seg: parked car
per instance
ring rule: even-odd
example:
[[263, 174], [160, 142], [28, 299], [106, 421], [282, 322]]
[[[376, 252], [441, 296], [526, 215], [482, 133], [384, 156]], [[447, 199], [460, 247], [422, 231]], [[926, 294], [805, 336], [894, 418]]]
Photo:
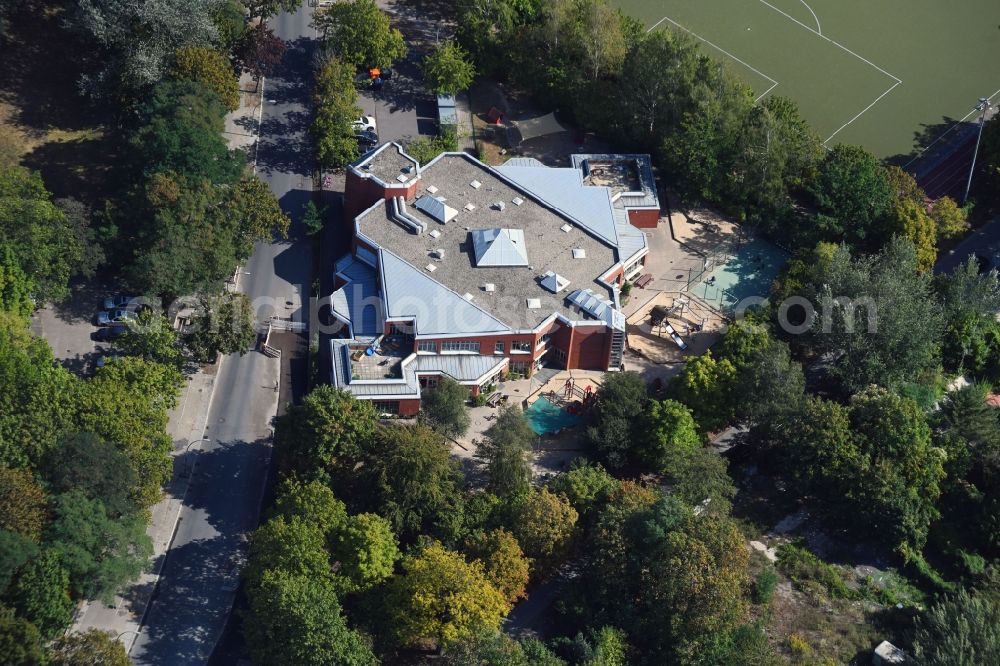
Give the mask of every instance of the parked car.
[[129, 331], [126, 324], [122, 323], [117, 323], [95, 331], [91, 336], [94, 341], [99, 342], [107, 342], [119, 338]]
[[363, 150], [366, 150], [379, 144], [379, 137], [375, 132], [370, 131], [355, 132], [355, 138]]
[[115, 323], [122, 323], [136, 319], [136, 314], [131, 311], [123, 309], [100, 311], [97, 316], [97, 325], [104, 326]]
[[124, 308], [135, 298], [129, 295], [118, 294], [118, 295], [109, 296], [103, 300], [103, 310], [112, 310]]
[[365, 132], [367, 131], [376, 132], [376, 121], [374, 117], [368, 116], [360, 116], [353, 121], [352, 122], [352, 128], [357, 132]]

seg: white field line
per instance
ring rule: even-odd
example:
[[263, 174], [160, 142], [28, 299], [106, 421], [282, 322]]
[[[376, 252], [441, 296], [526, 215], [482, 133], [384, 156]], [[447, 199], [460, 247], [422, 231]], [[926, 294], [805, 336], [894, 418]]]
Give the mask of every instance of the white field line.
[[902, 83], [901, 81], [897, 81], [866, 107], [839, 128], [823, 141], [824, 145], [828, 142], [841, 131], [860, 117], [891, 92], [896, 87]]
[[803, 0], [799, 0], [807, 9], [811, 13], [813, 17], [816, 22], [817, 28], [816, 32], [821, 35], [822, 33], [820, 22], [816, 14], [809, 5]]
[[[903, 167], [904, 169], [908, 167], [914, 162], [918, 160], [923, 154], [933, 146], [940, 141], [957, 127], [966, 121], [969, 117], [978, 112], [978, 107], [972, 107], [974, 108], [950, 127], [939, 135], [936, 139], [919, 152], [909, 161]], [[1000, 94], [1000, 89], [991, 94], [987, 99], [992, 102], [994, 97]]]
[[666, 21], [712, 47], [762, 77], [768, 80], [772, 85], [754, 100], [755, 103], [761, 99], [769, 93], [778, 85], [778, 81], [760, 71], [734, 55], [710, 41], [702, 37], [668, 17], [665, 16], [650, 28], [647, 32], [651, 31], [665, 21]]

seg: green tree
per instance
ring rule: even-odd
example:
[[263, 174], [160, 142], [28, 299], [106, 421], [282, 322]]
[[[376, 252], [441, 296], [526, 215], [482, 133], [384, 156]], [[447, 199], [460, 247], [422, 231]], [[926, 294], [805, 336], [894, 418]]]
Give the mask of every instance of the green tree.
[[645, 410], [647, 399], [645, 383], [638, 374], [632, 372], [608, 373], [596, 393], [596, 401], [588, 416], [587, 437], [609, 467], [614, 468], [624, 466], [636, 445], [635, 430], [639, 418]]
[[51, 645], [49, 653], [49, 666], [129, 666], [131, 662], [126, 653], [124, 645], [116, 639], [114, 634], [96, 629], [91, 629], [85, 632], [68, 634], [59, 638]]
[[363, 513], [349, 517], [332, 536], [330, 549], [331, 557], [339, 564], [337, 575], [347, 580], [346, 590], [354, 592], [359, 592], [372, 588], [392, 576], [395, 564], [400, 556], [396, 538], [388, 521], [377, 514]]
[[376, 511], [389, 520], [400, 539], [406, 541], [420, 534], [429, 534], [447, 541], [455, 540], [461, 528], [463, 499], [461, 491], [462, 477], [458, 463], [450, 457], [448, 448], [438, 434], [426, 427], [420, 425], [412, 427], [383, 427], [378, 430], [370, 447], [365, 451], [361, 473], [358, 500], [367, 510]]
[[816, 177], [808, 186], [820, 210], [816, 220], [816, 227], [821, 236], [815, 240], [844, 240], [850, 245], [861, 248], [875, 248], [886, 239], [885, 219], [890, 211], [893, 195], [885, 169], [876, 157], [860, 147], [840, 144], [834, 147], [820, 164]]
[[347, 626], [334, 586], [329, 578], [300, 575], [283, 570], [264, 571], [259, 582], [249, 593], [249, 606], [243, 630], [251, 658], [257, 663], [266, 666], [373, 666], [378, 663], [366, 638]]
[[728, 515], [736, 492], [736, 488], [728, 472], [728, 464], [725, 458], [708, 448], [700, 446], [681, 455], [672, 465], [671, 477], [672, 483], [670, 494], [693, 506], [701, 506], [703, 510], [716, 515]]
[[591, 464], [584, 458], [575, 458], [570, 465], [570, 469], [555, 476], [548, 485], [551, 492], [565, 496], [571, 505], [578, 513], [581, 518], [588, 518], [606, 502], [610, 494], [618, 487], [618, 483], [599, 463]]
[[213, 91], [229, 111], [236, 111], [240, 104], [239, 82], [226, 55], [220, 51], [204, 47], [185, 47], [177, 51], [171, 74], [177, 79], [197, 81]]
[[246, 20], [243, 7], [237, 0], [224, 0], [212, 10], [211, 19], [217, 30], [218, 37], [215, 44], [224, 52], [229, 53], [239, 44], [247, 30]]
[[358, 158], [358, 144], [354, 137], [353, 122], [362, 112], [357, 105], [357, 94], [354, 85], [354, 67], [339, 58], [329, 58], [317, 72], [313, 96], [316, 112], [309, 130], [314, 141], [317, 162], [325, 168], [340, 168]]
[[946, 330], [941, 347], [942, 360], [946, 371], [962, 373], [971, 372], [983, 377], [1000, 376], [997, 372], [1000, 368], [1000, 348], [997, 344], [997, 323], [995, 314], [1000, 308], [1000, 277], [994, 270], [980, 275], [978, 263], [973, 256], [957, 268], [950, 274], [937, 276], [935, 283], [938, 299], [944, 313]]
[[144, 507], [137, 505], [134, 494], [139, 482], [135, 471], [130, 464], [128, 457], [113, 444], [104, 440], [92, 433], [73, 433], [61, 439], [58, 446], [51, 451], [44, 461], [43, 473], [50, 492], [56, 494], [77, 490], [94, 500], [99, 500], [112, 517], [137, 515]]
[[5, 662], [11, 666], [41, 666], [46, 664], [46, 654], [37, 628], [26, 620], [16, 616], [13, 611], [0, 605], [0, 654], [4, 655]]
[[215, 0], [140, 0], [124, 6], [115, 0], [83, 0], [73, 6], [65, 20], [68, 27], [84, 36], [95, 48], [94, 61], [100, 65], [98, 71], [84, 76], [81, 87], [89, 94], [111, 100], [122, 97], [133, 100], [145, 90], [161, 81], [173, 55], [178, 49], [189, 46], [209, 46], [218, 34], [212, 19], [213, 11], [219, 3]]
[[512, 605], [525, 597], [530, 574], [530, 560], [526, 558], [516, 538], [506, 529], [501, 528], [487, 532], [478, 532], [466, 540], [464, 550], [469, 557], [482, 563], [484, 572], [488, 580], [501, 592], [508, 603]]
[[467, 666], [474, 664], [481, 666], [533, 666], [525, 654], [521, 645], [501, 631], [490, 630], [471, 633], [456, 640], [439, 660], [446, 666]]
[[453, 95], [470, 87], [475, 77], [475, 66], [469, 59], [469, 54], [453, 41], [449, 40], [436, 46], [433, 51], [424, 57], [422, 67], [425, 80], [431, 91], [440, 94], [448, 94]]
[[239, 180], [245, 167], [245, 154], [239, 151], [230, 151], [223, 135], [226, 106], [213, 90], [203, 83], [192, 80], [179, 80], [160, 83], [144, 110], [145, 124], [134, 133], [131, 143], [148, 174], [165, 171], [172, 171], [196, 182], [204, 178], [215, 184], [233, 184]]
[[521, 409], [515, 406], [502, 406], [495, 421], [486, 431], [476, 450], [476, 458], [485, 466], [489, 481], [489, 489], [501, 496], [510, 496], [524, 493], [529, 489], [532, 473], [529, 459], [532, 444], [536, 438]]
[[325, 535], [320, 527], [298, 516], [287, 519], [279, 515], [269, 520], [258, 528], [252, 536], [245, 576], [250, 586], [256, 588], [268, 571], [280, 571], [287, 574], [315, 579], [333, 580]]
[[86, 390], [79, 393], [76, 421], [72, 430], [79, 432], [92, 432], [107, 441], [114, 442], [128, 460], [138, 482], [130, 489], [133, 500], [140, 506], [149, 507], [160, 499], [162, 487], [173, 473], [170, 452], [172, 439], [166, 433], [167, 411], [175, 406], [178, 394], [184, 378], [176, 368], [133, 357], [125, 357], [105, 367], [87, 382]]
[[447, 377], [441, 377], [436, 387], [423, 394], [421, 404], [421, 414], [424, 421], [445, 437], [452, 439], [463, 436], [469, 427], [470, 418], [464, 405], [469, 395], [469, 390], [452, 379]]
[[7, 530], [21, 535], [35, 542], [39, 542], [46, 519], [46, 494], [28, 470], [0, 467], [0, 529]]
[[240, 261], [245, 261], [252, 255], [255, 244], [262, 241], [270, 242], [276, 239], [286, 239], [291, 222], [290, 218], [281, 208], [277, 199], [265, 182], [255, 175], [250, 175], [241, 179], [234, 187], [226, 190], [227, 198], [224, 205], [224, 213], [237, 223], [235, 240], [237, 257]]
[[26, 320], [30, 317], [35, 307], [35, 303], [32, 297], [35, 287], [21, 266], [12, 248], [4, 244], [0, 244], [0, 309], [9, 312]]
[[371, 67], [389, 67], [406, 54], [406, 46], [401, 33], [390, 26], [388, 17], [373, 0], [338, 0], [314, 13], [313, 25], [320, 33], [323, 41], [335, 51], [341, 59], [356, 66]]
[[671, 392], [680, 401], [692, 410], [695, 420], [703, 429], [710, 430], [721, 429], [731, 421], [733, 416], [732, 393], [737, 374], [737, 368], [726, 358], [716, 359], [710, 350], [688, 361], [681, 373], [672, 381]]
[[319, 234], [323, 231], [325, 224], [324, 217], [328, 209], [328, 206], [318, 207], [312, 200], [303, 205], [302, 222], [308, 236], [315, 236]]
[[[37, 302], [57, 301], [67, 296], [69, 279], [75, 273], [83, 252], [79, 237], [71, 228], [63, 211], [54, 204], [39, 175], [15, 166], [0, 169], [0, 245], [8, 247], [20, 264], [20, 273], [10, 272], [6, 280], [16, 280], [21, 273], [32, 283]], [[13, 296], [24, 287], [11, 286]]]
[[645, 439], [641, 451], [641, 456], [645, 462], [661, 473], [668, 473], [674, 469], [679, 459], [701, 446], [701, 439], [698, 433], [698, 429], [689, 409], [679, 402], [668, 400], [650, 400], [643, 416], [642, 431]]
[[937, 258], [937, 229], [935, 221], [927, 212], [924, 202], [905, 201], [893, 207], [888, 225], [893, 232], [909, 240], [915, 248], [917, 266], [919, 270], [925, 271], [932, 268]]
[[36, 626], [43, 637], [52, 639], [70, 624], [74, 605], [68, 594], [69, 582], [69, 573], [60, 563], [56, 554], [50, 551], [45, 551], [21, 570], [11, 596], [16, 610]]
[[619, 629], [609, 626], [605, 626], [585, 636], [582, 632], [561, 646], [564, 652], [572, 653], [575, 662], [587, 666], [625, 666], [629, 663], [626, 654], [628, 648], [625, 633]]
[[1000, 606], [991, 596], [971, 593], [963, 589], [954, 594], [940, 599], [924, 613], [916, 619], [913, 640], [913, 653], [920, 663], [929, 666], [974, 666], [987, 663], [1000, 651]]
[[113, 341], [114, 347], [129, 355], [134, 355], [153, 362], [180, 368], [185, 364], [185, 355], [175, 330], [165, 315], [153, 309], [140, 311], [135, 325], [129, 326], [125, 334]]
[[245, 294], [227, 292], [221, 295], [201, 296], [198, 301], [198, 305], [194, 319], [194, 331], [189, 335], [188, 344], [197, 358], [207, 362], [213, 361], [217, 353], [225, 355], [237, 353], [241, 356], [248, 352], [256, 342], [257, 334], [253, 310], [250, 302]]
[[555, 494], [544, 487], [539, 490], [520, 497], [514, 507], [515, 520], [511, 528], [526, 555], [535, 560], [540, 568], [547, 568], [557, 564], [568, 548], [573, 537], [578, 516], [576, 511], [563, 496]]
[[431, 542], [404, 558], [402, 564], [403, 573], [392, 580], [386, 593], [387, 621], [395, 642], [400, 645], [415, 645], [430, 641], [443, 649], [462, 637], [483, 629], [497, 629], [510, 606], [501, 593], [488, 580], [479, 561], [469, 563], [458, 553], [448, 550], [438, 542]]
[[89, 499], [81, 491], [71, 491], [55, 497], [52, 503], [54, 519], [46, 534], [47, 540], [70, 575], [70, 587], [74, 596], [110, 600], [124, 584], [137, 578], [145, 567], [152, 552], [152, 546], [142, 518], [127, 518], [116, 521], [109, 516], [100, 501]]
[[846, 247], [838, 248], [828, 265], [819, 270], [812, 284], [806, 290], [807, 297], [820, 311], [804, 341], [812, 351], [836, 359], [833, 370], [834, 374], [848, 392], [856, 392], [872, 384], [895, 387], [935, 365], [944, 325], [942, 311], [933, 295], [931, 275], [919, 272], [914, 248], [907, 240], [895, 238], [877, 256], [852, 258]]
[[943, 196], [936, 200], [932, 205], [930, 215], [936, 224], [938, 234], [941, 238], [950, 239], [958, 238], [969, 230], [968, 215], [968, 210], [959, 206], [951, 197]]
[[753, 400], [734, 401], [733, 408], [736, 416], [746, 422], [753, 423], [770, 420], [783, 413], [795, 408], [803, 399], [805, 381], [801, 366], [792, 359], [790, 349], [786, 343], [773, 339], [768, 329], [763, 325], [744, 320], [731, 325], [719, 347], [719, 357], [729, 361], [737, 371], [731, 390], [733, 396], [754, 396]]
[[405, 146], [407, 154], [414, 158], [420, 165], [426, 165], [439, 155], [445, 152], [454, 152], [458, 150], [457, 134], [453, 127], [446, 126], [441, 129], [439, 136], [432, 137], [420, 136], [407, 142]]
[[378, 417], [370, 401], [357, 400], [349, 393], [326, 386], [319, 386], [306, 396], [301, 405], [292, 405], [285, 415], [279, 418], [275, 433], [275, 445], [284, 468], [308, 476], [316, 474], [328, 474], [332, 471], [352, 472], [354, 464], [360, 459], [363, 446], [375, 436]]
[[38, 547], [33, 541], [17, 533], [4, 529], [0, 529], [0, 598], [15, 579], [19, 570], [30, 561], [34, 560], [38, 554]]
[[317, 480], [302, 482], [292, 477], [284, 479], [279, 486], [275, 503], [271, 510], [271, 517], [283, 517], [287, 522], [297, 517], [309, 524], [317, 526], [323, 534], [329, 537], [336, 530], [342, 527], [347, 520], [346, 508], [343, 502], [336, 498], [329, 486]]

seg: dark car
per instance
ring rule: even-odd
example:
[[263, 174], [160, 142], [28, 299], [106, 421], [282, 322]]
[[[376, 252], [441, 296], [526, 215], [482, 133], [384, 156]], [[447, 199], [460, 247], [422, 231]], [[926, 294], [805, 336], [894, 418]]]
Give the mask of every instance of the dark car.
[[94, 341], [101, 342], [110, 341], [119, 338], [128, 332], [128, 326], [122, 323], [117, 323], [97, 330], [91, 336]]
[[363, 131], [361, 132], [355, 132], [355, 138], [362, 148], [369, 148], [379, 144], [379, 137], [375, 132], [369, 131]]

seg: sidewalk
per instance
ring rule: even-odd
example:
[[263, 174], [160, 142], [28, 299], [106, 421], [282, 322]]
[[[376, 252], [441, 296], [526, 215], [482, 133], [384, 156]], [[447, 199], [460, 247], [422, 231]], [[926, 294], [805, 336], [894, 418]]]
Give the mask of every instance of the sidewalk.
[[265, 81], [261, 80], [258, 87], [250, 74], [244, 73], [240, 79], [240, 108], [233, 112], [227, 113], [225, 117], [225, 124], [223, 133], [230, 149], [243, 149], [247, 151], [248, 162], [256, 168], [256, 154], [260, 129], [264, 87]]
[[178, 404], [169, 414], [167, 432], [173, 440], [172, 451], [174, 473], [165, 490], [163, 499], [151, 508], [151, 521], [146, 531], [153, 543], [153, 554], [149, 569], [134, 583], [115, 598], [113, 607], [96, 600], [84, 602], [79, 608], [71, 631], [82, 632], [95, 628], [112, 632], [122, 639], [127, 652], [135, 640], [145, 611], [155, 590], [166, 552], [171, 542], [190, 479], [194, 458], [204, 437], [209, 412], [214, 392], [216, 375], [222, 364], [222, 357], [216, 364], [201, 370], [190, 378], [179, 399]]

